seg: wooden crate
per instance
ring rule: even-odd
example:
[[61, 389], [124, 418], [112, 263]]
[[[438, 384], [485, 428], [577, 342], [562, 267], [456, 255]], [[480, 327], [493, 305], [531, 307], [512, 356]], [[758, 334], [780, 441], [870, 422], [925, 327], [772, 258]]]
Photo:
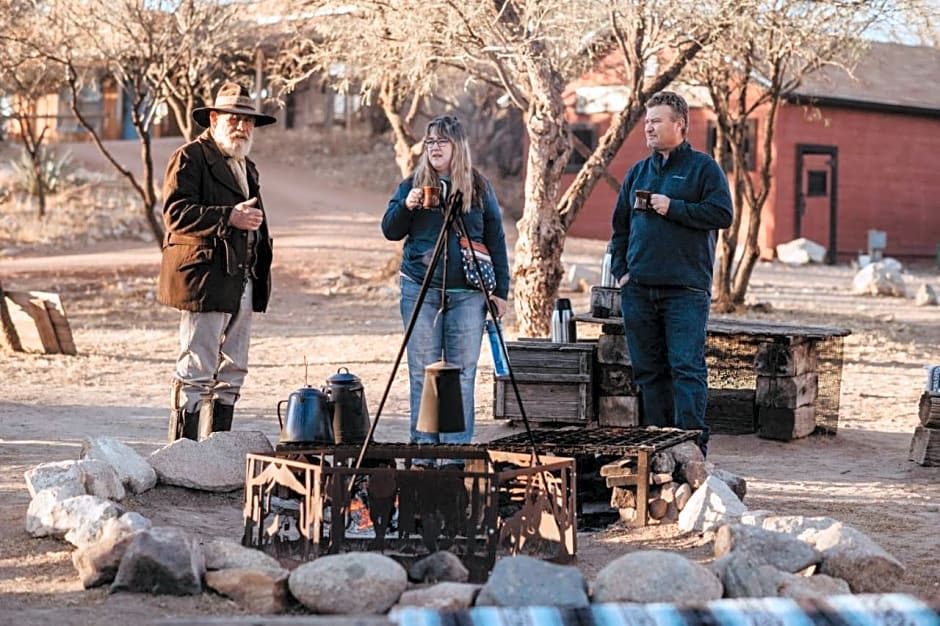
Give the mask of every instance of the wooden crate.
[[[593, 379], [593, 369], [596, 347], [594, 342], [566, 343], [554, 343], [544, 339], [525, 339], [506, 343], [509, 360], [527, 417], [533, 421], [582, 423], [594, 420], [596, 416]], [[514, 419], [522, 416], [509, 376], [496, 376], [494, 380], [493, 417], [499, 419]]]

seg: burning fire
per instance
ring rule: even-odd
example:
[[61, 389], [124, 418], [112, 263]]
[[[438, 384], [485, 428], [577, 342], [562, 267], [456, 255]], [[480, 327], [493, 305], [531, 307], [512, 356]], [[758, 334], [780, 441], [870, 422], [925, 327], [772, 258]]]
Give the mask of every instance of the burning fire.
[[356, 531], [365, 531], [371, 529], [373, 526], [369, 510], [362, 500], [357, 497], [352, 499], [349, 508], [349, 527]]

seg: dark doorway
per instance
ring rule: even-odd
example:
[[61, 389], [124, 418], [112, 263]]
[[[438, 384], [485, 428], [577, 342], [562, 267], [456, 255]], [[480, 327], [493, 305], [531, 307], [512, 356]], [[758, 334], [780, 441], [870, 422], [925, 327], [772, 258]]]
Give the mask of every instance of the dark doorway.
[[826, 264], [835, 264], [837, 260], [837, 222], [838, 148], [833, 146], [798, 144], [796, 148], [796, 168], [794, 238], [803, 237], [827, 245]]

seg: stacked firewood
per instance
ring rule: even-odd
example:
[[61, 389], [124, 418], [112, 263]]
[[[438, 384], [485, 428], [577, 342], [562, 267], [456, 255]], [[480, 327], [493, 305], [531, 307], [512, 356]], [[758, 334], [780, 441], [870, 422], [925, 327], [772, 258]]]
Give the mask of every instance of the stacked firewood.
[[925, 391], [921, 396], [919, 404], [919, 418], [921, 425], [915, 428], [910, 451], [910, 459], [921, 465], [928, 466], [940, 466], [940, 391]]

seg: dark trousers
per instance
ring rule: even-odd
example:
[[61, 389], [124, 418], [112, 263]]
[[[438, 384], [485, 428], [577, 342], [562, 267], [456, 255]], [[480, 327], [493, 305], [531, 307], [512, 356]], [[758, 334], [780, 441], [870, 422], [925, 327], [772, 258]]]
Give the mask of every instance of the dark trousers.
[[621, 300], [626, 338], [636, 381], [640, 389], [645, 425], [670, 426], [690, 430], [702, 430], [698, 443], [704, 448], [708, 438], [708, 429], [704, 421], [707, 398], [707, 368], [705, 360], [705, 348], [710, 297], [707, 291], [680, 287], [651, 287], [629, 283], [621, 289]]

